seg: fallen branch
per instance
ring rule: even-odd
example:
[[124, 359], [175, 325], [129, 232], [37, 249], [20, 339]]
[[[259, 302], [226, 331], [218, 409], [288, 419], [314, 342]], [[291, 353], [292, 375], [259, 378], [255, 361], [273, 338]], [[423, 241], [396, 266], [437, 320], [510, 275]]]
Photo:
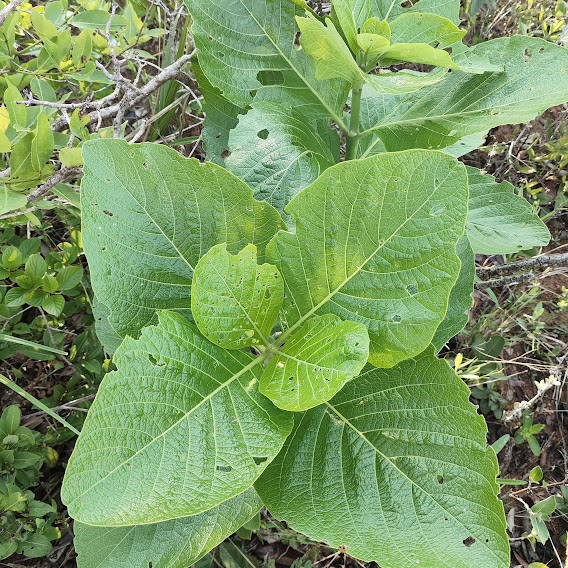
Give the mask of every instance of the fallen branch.
[[[543, 255], [507, 264], [488, 267], [477, 267], [476, 272], [477, 276], [483, 280], [475, 282], [475, 289], [480, 290], [518, 284], [530, 281], [544, 278], [558, 274], [563, 272], [548, 270], [554, 267], [564, 267], [568, 266], [568, 253], [552, 255]], [[542, 272], [532, 272], [536, 269], [546, 269]]]
[[530, 409], [539, 401], [540, 401], [548, 390], [561, 384], [561, 380], [563, 365], [567, 355], [565, 355], [558, 361], [558, 365], [552, 368], [549, 377], [541, 381], [535, 381], [535, 385], [537, 389], [536, 395], [528, 401], [522, 401], [516, 405], [514, 409], [508, 412], [503, 415], [503, 424], [521, 418], [525, 410]]
[[539, 269], [558, 266], [568, 266], [568, 253], [552, 255], [542, 255], [519, 261], [502, 265], [487, 267], [481, 267], [477, 268], [477, 275], [481, 277], [498, 275], [499, 276], [509, 275], [519, 272], [523, 272], [535, 269]]
[[[53, 174], [41, 185], [27, 195], [27, 201], [29, 203], [46, 194], [59, 183], [78, 177], [82, 173], [82, 169], [80, 166], [69, 168], [63, 166]], [[20, 215], [29, 212], [33, 212], [37, 207], [32, 207], [22, 211], [18, 210], [13, 210], [4, 214], [0, 215], [0, 220], [13, 217], [15, 215]]]
[[[132, 89], [128, 84], [124, 85], [121, 90], [125, 93], [121, 101], [103, 109], [96, 110], [89, 114], [91, 121], [99, 122], [116, 117], [120, 113], [124, 115], [127, 110], [144, 100], [168, 81], [175, 80], [185, 84], [190, 80], [188, 75], [183, 71], [183, 67], [187, 65], [191, 60], [193, 54], [185, 55], [150, 79], [145, 85], [139, 88], [132, 85]], [[59, 132], [69, 127], [66, 117], [62, 116], [55, 120], [52, 126], [52, 131]]]
[[0, 26], [2, 26], [9, 15], [14, 11], [22, 4], [24, 0], [13, 0], [0, 11]]

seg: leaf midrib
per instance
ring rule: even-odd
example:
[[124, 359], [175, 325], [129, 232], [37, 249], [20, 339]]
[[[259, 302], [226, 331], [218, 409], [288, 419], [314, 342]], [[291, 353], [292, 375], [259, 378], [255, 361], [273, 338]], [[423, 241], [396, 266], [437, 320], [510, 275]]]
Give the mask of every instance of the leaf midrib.
[[341, 117], [332, 110], [321, 96], [310, 84], [307, 80], [299, 71], [288, 57], [284, 53], [279, 46], [272, 38], [245, 4], [242, 2], [243, 7], [258, 26], [259, 28], [272, 44], [279, 54], [306, 86], [316, 97], [329, 114], [334, 121], [344, 129], [345, 125]]
[[[396, 464], [384, 454], [366, 437], [364, 433], [359, 430], [328, 401], [322, 403], [326, 406], [342, 421], [379, 455], [386, 462], [412, 485], [435, 502], [445, 513], [466, 530], [470, 531], [470, 529], [466, 526], [440, 503], [435, 499], [433, 495], [427, 492], [424, 488], [419, 485], [396, 465]], [[485, 542], [481, 541], [482, 545], [486, 548], [488, 552], [496, 558], [498, 558], [492, 549]]]
[[204, 404], [212, 400], [215, 395], [227, 387], [241, 376], [249, 371], [257, 365], [263, 362], [268, 356], [268, 352], [257, 357], [226, 381], [222, 383], [213, 391], [205, 397], [191, 409], [184, 413], [182, 417], [153, 439], [133, 454], [125, 461], [117, 465], [114, 469], [110, 471], [103, 477], [68, 503], [68, 507], [84, 495], [90, 492], [97, 486], [122, 467], [128, 462], [143, 452], [158, 440], [165, 437], [168, 433], [179, 425], [182, 421], [186, 420], [189, 415], [194, 412]]
[[[435, 189], [421, 205], [402, 223], [396, 228], [389, 237], [379, 244], [372, 254], [367, 257], [356, 270], [339, 285], [317, 304], [313, 307], [284, 333], [282, 335], [276, 347], [278, 350], [287, 341], [291, 334], [324, 305], [329, 301], [353, 278], [361, 272], [364, 268], [388, 242], [395, 238], [402, 228], [417, 215], [433, 197], [446, 180], [457, 168], [453, 167], [444, 178], [440, 180], [438, 185], [435, 185]], [[324, 254], [324, 260], [327, 261], [327, 256]], [[327, 266], [326, 268], [326, 276], [328, 275]], [[348, 235], [350, 228], [350, 224], [348, 227]], [[385, 189], [385, 197], [386, 195], [386, 187]], [[381, 207], [381, 215], [383, 207]], [[378, 224], [380, 226], [380, 218]], [[327, 196], [327, 190], [325, 195]]]
[[[97, 156], [100, 165], [104, 166], [108, 172], [112, 174], [116, 181], [125, 191], [139, 206], [148, 217], [153, 224], [158, 228], [160, 232], [190, 269], [193, 275], [195, 269], [180, 251], [178, 248], [170, 238], [164, 231], [161, 226], [148, 211], [145, 205], [142, 204], [129, 190], [124, 183], [121, 182], [115, 172], [111, 169], [109, 165], [107, 164]], [[136, 172], [145, 196], [147, 197], [145, 188], [140, 176], [139, 172]], [[171, 203], [171, 193], [168, 187], [168, 196]], [[197, 205], [199, 207], [197, 197], [194, 190], [195, 200]], [[162, 182], [166, 185], [164, 178], [162, 176]], [[201, 215], [198, 216], [201, 223]], [[175, 211], [173, 217], [175, 221]], [[100, 179], [100, 175], [96, 177]]]

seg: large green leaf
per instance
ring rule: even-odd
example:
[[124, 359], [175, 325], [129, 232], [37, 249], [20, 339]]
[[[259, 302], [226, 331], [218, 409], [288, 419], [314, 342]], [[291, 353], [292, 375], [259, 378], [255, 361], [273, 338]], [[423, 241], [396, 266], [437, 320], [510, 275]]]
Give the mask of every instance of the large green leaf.
[[151, 566], [153, 568], [186, 568], [194, 563], [256, 515], [263, 505], [255, 490], [251, 488], [246, 491], [224, 502], [217, 507], [200, 514], [154, 524], [148, 524], [126, 527], [97, 527], [75, 522], [74, 527], [75, 538], [74, 543], [78, 556], [77, 560], [78, 568], [138, 568]]
[[456, 250], [461, 262], [461, 266], [459, 276], [450, 294], [447, 311], [443, 321], [438, 328], [432, 340], [432, 343], [438, 352], [447, 342], [464, 328], [468, 321], [468, 312], [471, 308], [473, 303], [472, 293], [474, 288], [475, 272], [475, 257], [466, 234], [458, 242]]
[[359, 323], [348, 321], [343, 321], [335, 315], [328, 314], [323, 316], [313, 316], [289, 338], [279, 351], [274, 354], [262, 375], [260, 383], [260, 392], [271, 399], [277, 406], [286, 410], [299, 411], [308, 409], [330, 399], [341, 389], [343, 385], [359, 373], [367, 361], [369, 350], [369, 338], [365, 326]]
[[[305, 118], [294, 109], [287, 111], [280, 106], [269, 103], [254, 103], [253, 107], [230, 134], [229, 139], [230, 154], [226, 161], [226, 167], [252, 188], [256, 199], [267, 201], [283, 214], [286, 204], [300, 191], [318, 178], [322, 171], [336, 162], [329, 146]], [[328, 128], [333, 136], [338, 137], [337, 133]]]
[[91, 525], [113, 526], [155, 523], [196, 514], [205, 511], [246, 490], [251, 485], [277, 453], [292, 427], [290, 415], [276, 407], [257, 390], [262, 368], [249, 352], [227, 351], [204, 339], [187, 320], [175, 312], [159, 312], [159, 325], [144, 328], [139, 341], [126, 337], [114, 356], [118, 371], [108, 374], [101, 385], [68, 465], [62, 491], [62, 498], [73, 518]]
[[224, 160], [229, 151], [229, 132], [239, 124], [239, 115], [246, 115], [246, 109], [232, 103], [222, 95], [221, 91], [210, 84], [198, 64], [193, 64], [192, 69], [199, 84], [199, 89], [203, 97], [203, 111], [205, 115], [202, 132], [203, 143], [206, 151], [208, 160], [223, 166]]
[[156, 321], [156, 311], [162, 309], [178, 310], [190, 318], [190, 295], [193, 270], [199, 259], [213, 244], [226, 243], [230, 253], [236, 253], [249, 243], [257, 245], [261, 263], [266, 243], [283, 224], [277, 211], [267, 204], [255, 201], [249, 187], [233, 175], [214, 164], [185, 159], [172, 149], [156, 144], [130, 145], [122, 140], [97, 140], [84, 144], [83, 151], [85, 164], [81, 192], [82, 203], [83, 243], [91, 271], [93, 289], [99, 301], [108, 308], [106, 322], [118, 337], [137, 336], [141, 328]]
[[390, 23], [391, 38], [390, 39], [391, 43], [416, 43], [427, 44], [434, 47], [439, 46], [443, 48], [461, 40], [465, 35], [465, 31], [459, 29], [451, 20], [432, 13], [404, 13]]
[[298, 109], [305, 115], [312, 118], [332, 116], [339, 118], [347, 95], [348, 85], [343, 81], [319, 81], [315, 79], [314, 67], [304, 52], [297, 49], [294, 43], [297, 30], [295, 16], [304, 14], [304, 10], [290, 0], [227, 0], [220, 4], [213, 0], [185, 0], [193, 20], [192, 33], [200, 53], [199, 58], [202, 69], [210, 82], [222, 91], [225, 97], [241, 107], [248, 105], [256, 94], [256, 101], [269, 101]]
[[432, 13], [447, 18], [456, 24], [460, 23], [459, 13], [460, 11], [460, 0], [419, 0], [416, 2], [406, 2], [403, 0], [341, 0], [347, 2], [351, 5], [358, 27], [362, 27], [363, 23], [370, 17], [377, 17], [383, 20], [391, 21], [402, 14], [411, 13]]
[[494, 176], [484, 175], [477, 168], [467, 167], [468, 179], [470, 193], [468, 215], [466, 230], [470, 243], [474, 252], [490, 255], [511, 253], [536, 247], [545, 246], [550, 241], [550, 234], [546, 226], [533, 211], [531, 205], [522, 196], [517, 194], [513, 185], [508, 182], [496, 183]]
[[334, 313], [342, 318], [363, 323], [370, 332], [370, 363], [387, 368], [426, 349], [445, 314], [449, 295], [461, 267], [454, 248], [464, 230], [467, 207], [467, 179], [464, 166], [451, 156], [438, 152], [422, 150], [383, 154], [364, 160], [345, 162], [328, 169], [311, 185], [294, 198], [285, 210], [295, 218], [296, 233], [280, 231], [267, 247], [267, 260], [278, 267], [284, 278], [286, 293], [281, 319], [288, 335], [313, 314]]
[[[460, 65], [487, 60], [491, 65], [503, 65], [504, 71], [474, 75], [458, 71], [451, 72], [444, 80], [408, 95], [382, 95], [367, 87], [364, 91], [365, 107], [373, 107], [373, 123], [361, 126], [375, 132], [389, 151], [411, 148], [442, 148], [452, 145], [464, 136], [483, 131], [502, 124], [523, 122], [533, 118], [551, 106], [565, 102], [568, 98], [568, 49], [536, 38], [518, 36], [509, 38], [501, 38], [479, 44], [454, 59]], [[371, 145], [367, 150], [368, 156], [372, 151]]]
[[436, 358], [431, 348], [424, 353], [387, 370], [369, 368], [356, 379], [347, 384], [331, 401], [296, 416], [294, 429], [281, 452], [256, 483], [257, 491], [272, 514], [315, 540], [324, 540], [334, 547], [343, 546], [349, 554], [366, 561], [375, 561], [386, 568], [409, 568], [416, 565], [426, 568], [509, 568], [509, 557], [503, 504], [496, 498], [499, 488], [495, 481], [498, 469], [495, 453], [486, 446], [486, 423], [468, 401], [469, 390], [444, 361]]
[[284, 286], [282, 278], [277, 269], [269, 264], [257, 265], [257, 255], [255, 245], [248, 245], [236, 256], [229, 254], [224, 245], [217, 245], [201, 258], [194, 273], [192, 292], [192, 311], [196, 324], [203, 335], [216, 344], [228, 349], [240, 349], [244, 347], [261, 344], [267, 345], [273, 327], [276, 322], [284, 297]]

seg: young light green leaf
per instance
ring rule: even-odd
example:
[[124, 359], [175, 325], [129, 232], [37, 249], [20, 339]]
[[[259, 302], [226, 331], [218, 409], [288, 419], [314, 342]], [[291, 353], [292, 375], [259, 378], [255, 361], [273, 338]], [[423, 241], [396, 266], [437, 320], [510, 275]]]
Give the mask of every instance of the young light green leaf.
[[394, 64], [404, 61], [418, 63], [440, 67], [447, 69], [458, 69], [460, 68], [452, 59], [448, 52], [430, 46], [424, 43], [398, 43], [386, 48], [379, 54], [384, 64]]
[[298, 329], [274, 355], [262, 375], [260, 383], [260, 392], [272, 400], [279, 408], [292, 411], [303, 411], [329, 400], [341, 389], [346, 382], [357, 376], [367, 361], [369, 350], [369, 340], [367, 330], [363, 324], [343, 320], [332, 314], [312, 317]]
[[35, 130], [35, 134], [31, 146], [31, 160], [33, 168], [38, 172], [40, 172], [44, 169], [46, 164], [51, 157], [54, 149], [54, 136], [48, 119], [44, 112], [40, 112], [37, 119], [37, 126]]
[[211, 85], [201, 70], [198, 64], [192, 64], [192, 70], [198, 80], [200, 91], [204, 98], [203, 103], [203, 110], [205, 114], [205, 120], [203, 124], [202, 137], [208, 160], [223, 166], [224, 159], [229, 153], [229, 132], [242, 122], [243, 116], [239, 119], [239, 115], [245, 115], [247, 110], [239, 106], [235, 105], [223, 96], [220, 90]]
[[351, 84], [363, 80], [364, 74], [357, 64], [351, 52], [341, 36], [337, 31], [330, 18], [326, 18], [325, 25], [309, 12], [307, 17], [295, 17], [301, 32], [300, 43], [303, 49], [313, 62], [315, 69], [315, 76], [317, 80], [334, 79], [344, 79]]
[[254, 97], [256, 101], [268, 101], [294, 108], [313, 119], [332, 116], [338, 124], [342, 123], [342, 112], [348, 92], [348, 84], [342, 80], [319, 81], [315, 78], [314, 68], [305, 52], [297, 49], [294, 43], [296, 32], [295, 15], [304, 15], [305, 11], [291, 1], [271, 0], [260, 2], [253, 0], [228, 0], [221, 5], [214, 0], [185, 0], [193, 19], [192, 31], [194, 40], [199, 50], [199, 59], [203, 72], [214, 86], [220, 89], [226, 98], [240, 107], [246, 107]]
[[354, 557], [392, 568], [406, 568], [417, 565], [427, 568], [508, 568], [509, 556], [503, 505], [496, 497], [499, 489], [495, 481], [498, 469], [495, 453], [486, 447], [486, 424], [469, 401], [469, 390], [444, 361], [435, 358], [432, 348], [388, 371], [368, 367], [357, 379], [350, 382], [330, 401], [295, 417], [295, 427], [282, 450], [254, 486], [273, 515], [315, 540], [323, 540], [333, 547], [343, 547]]
[[27, 199], [26, 195], [16, 192], [10, 190], [6, 184], [2, 184], [0, 190], [0, 215], [20, 208], [27, 204]]
[[17, 104], [17, 101], [22, 101], [24, 100], [19, 90], [12, 84], [8, 78], [6, 78], [7, 87], [3, 95], [3, 101], [6, 106], [9, 115], [10, 123], [16, 130], [20, 130], [26, 128], [27, 118], [27, 107], [23, 104]]
[[449, 155], [429, 150], [382, 154], [366, 160], [345, 162], [328, 169], [311, 185], [293, 199], [286, 209], [295, 219], [296, 233], [279, 232], [267, 248], [267, 260], [277, 266], [284, 277], [286, 293], [281, 320], [289, 335], [313, 314], [334, 313], [342, 318], [363, 323], [370, 332], [370, 362], [376, 366], [389, 367], [424, 350], [429, 344], [447, 309], [448, 298], [461, 268], [454, 248], [464, 230], [467, 207], [467, 179], [464, 167]]
[[472, 308], [473, 299], [472, 295], [474, 286], [475, 274], [475, 257], [466, 234], [459, 239], [456, 248], [456, 252], [461, 262], [460, 271], [456, 282], [450, 294], [448, 305], [448, 309], [442, 322], [438, 328], [432, 340], [432, 344], [436, 349], [436, 351], [440, 351], [447, 342], [464, 328], [468, 321], [468, 310]]
[[[229, 136], [229, 147], [230, 153], [225, 162], [226, 168], [248, 184], [254, 191], [254, 197], [259, 200], [265, 200], [273, 206], [283, 215], [285, 207], [294, 196], [318, 178], [321, 173], [336, 162], [328, 144], [302, 115], [294, 109], [287, 111], [280, 106], [269, 103], [253, 103], [252, 108], [239, 122]], [[332, 130], [331, 135], [337, 138], [338, 134]]]
[[550, 234], [546, 226], [533, 211], [531, 206], [523, 196], [516, 193], [513, 185], [508, 182], [496, 183], [494, 176], [484, 175], [477, 168], [467, 167], [469, 190], [469, 205], [466, 232], [474, 252], [484, 254], [506, 254], [537, 247], [545, 246], [550, 241]]
[[118, 568], [139, 568], [143, 566], [152, 566], [152, 568], [186, 568], [197, 561], [255, 515], [264, 506], [252, 487], [244, 492], [201, 514], [153, 524], [148, 524], [126, 527], [97, 527], [75, 522], [74, 529], [78, 568], [106, 568], [112, 566]]
[[364, 34], [373, 34], [382, 36], [386, 38], [390, 43], [391, 35], [391, 30], [389, 25], [387, 22], [376, 17], [373, 17], [366, 20], [362, 27], [360, 31]]
[[85, 142], [82, 150], [85, 163], [81, 194], [83, 227], [82, 240], [91, 271], [93, 290], [99, 301], [109, 309], [108, 323], [121, 338], [128, 334], [136, 338], [141, 328], [156, 321], [156, 311], [162, 309], [178, 310], [190, 318], [190, 295], [194, 268], [201, 257], [215, 244], [227, 243], [228, 252], [235, 253], [251, 242], [257, 247], [259, 262], [263, 263], [265, 245], [283, 223], [277, 211], [268, 204], [254, 201], [251, 188], [233, 175], [212, 163], [201, 164], [195, 159], [185, 159], [176, 152], [162, 145], [152, 144], [129, 145], [125, 140], [101, 140]]
[[[412, 93], [426, 86], [434, 84], [444, 79], [447, 73], [447, 69], [440, 67], [428, 72], [420, 72], [409, 70], [403, 70], [396, 72], [385, 71], [378, 74], [367, 75], [366, 80], [378, 93], [387, 94], [401, 94]], [[368, 97], [362, 103], [368, 105]], [[368, 155], [374, 155], [373, 153]]]
[[155, 523], [203, 512], [244, 491], [253, 483], [278, 452], [291, 429], [291, 417], [257, 392], [262, 367], [252, 355], [243, 351], [227, 351], [214, 345], [200, 335], [192, 324], [175, 312], [160, 312], [158, 326], [144, 327], [139, 341], [126, 337], [113, 358], [119, 370], [108, 374], [102, 382], [68, 466], [62, 490], [62, 498], [74, 518], [91, 525], [113, 526]]
[[[409, 148], [443, 148], [453, 144], [466, 135], [484, 131], [502, 124], [523, 122], [531, 119], [551, 106], [565, 102], [568, 98], [568, 49], [537, 38], [515, 36], [492, 40], [477, 45], [455, 61], [464, 68], [470, 59], [477, 61], [486, 58], [491, 64], [502, 66], [503, 72], [477, 75], [454, 71], [443, 81], [420, 90], [417, 94], [392, 96], [378, 94], [369, 89], [364, 90], [365, 106], [374, 106], [375, 124], [361, 126], [376, 133], [389, 152]], [[372, 145], [367, 148], [367, 156], [372, 152]], [[542, 71], [545, 67], [548, 71], [543, 78]]]
[[351, 4], [351, 0], [335, 0], [332, 5], [333, 11], [337, 17], [337, 19], [350, 47], [355, 54], [358, 50], [357, 35], [357, 28]]
[[363, 53], [366, 66], [366, 70], [370, 71], [376, 64], [381, 54], [389, 47], [390, 43], [388, 39], [382, 35], [367, 33], [362, 33], [357, 35], [358, 46]]
[[79, 35], [75, 38], [72, 55], [73, 65], [77, 68], [81, 66], [83, 61], [83, 56], [87, 62], [88, 61], [92, 50], [92, 36], [93, 32], [87, 29], [83, 29]]
[[258, 265], [256, 247], [250, 244], [235, 256], [228, 253], [224, 243], [213, 247], [201, 258], [196, 267], [193, 277], [191, 302], [193, 315], [197, 326], [203, 335], [212, 342], [226, 349], [235, 349], [262, 344], [267, 345], [273, 327], [276, 322], [284, 297], [284, 283], [276, 267], [269, 264]]
[[74, 167], [78, 166], [83, 165], [82, 150], [78, 147], [73, 148], [62, 148], [59, 152], [59, 158], [62, 164], [68, 167]]

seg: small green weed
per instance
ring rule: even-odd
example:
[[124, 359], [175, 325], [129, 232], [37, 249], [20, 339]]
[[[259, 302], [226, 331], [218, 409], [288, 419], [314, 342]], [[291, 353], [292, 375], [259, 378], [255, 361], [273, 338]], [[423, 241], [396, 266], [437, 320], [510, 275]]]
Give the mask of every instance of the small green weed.
[[5, 409], [0, 419], [0, 524], [2, 528], [0, 535], [0, 559], [6, 558], [14, 553], [23, 554], [28, 557], [42, 557], [52, 549], [51, 542], [61, 537], [59, 529], [52, 525], [57, 517], [57, 509], [54, 499], [49, 504], [36, 499], [34, 493], [29, 488], [37, 485], [40, 479], [40, 470], [43, 465], [54, 466], [58, 460], [58, 453], [47, 444], [46, 437], [21, 425], [21, 412], [16, 404]]

